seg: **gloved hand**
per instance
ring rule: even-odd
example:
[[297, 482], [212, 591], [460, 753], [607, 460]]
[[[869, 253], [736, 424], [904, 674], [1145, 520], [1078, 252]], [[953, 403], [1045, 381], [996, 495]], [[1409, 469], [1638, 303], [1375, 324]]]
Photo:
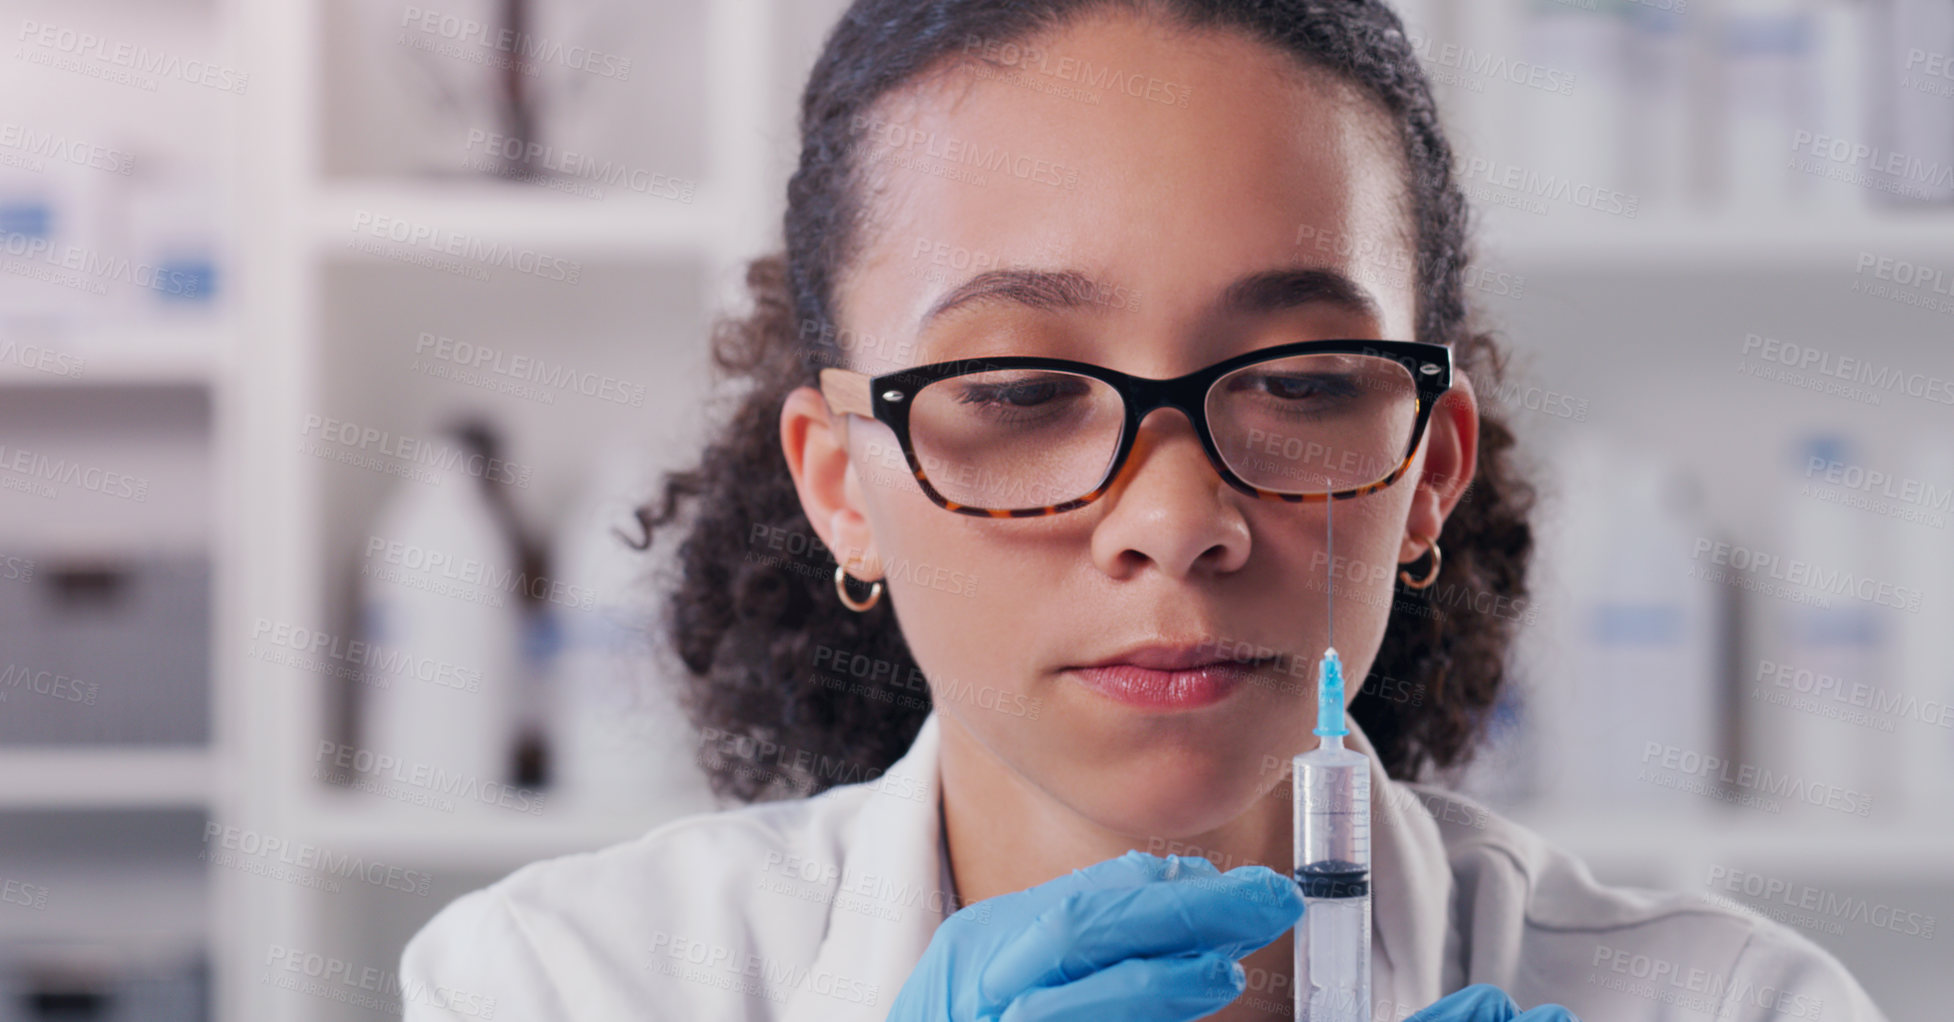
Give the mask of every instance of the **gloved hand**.
[[1141, 1022], [1181, 1022], [1211, 1014], [1239, 996], [1246, 983], [1238, 958], [1271, 942], [1297, 923], [1305, 906], [1293, 881], [1263, 866], [1244, 866], [1222, 874], [1204, 858], [1156, 857], [1133, 850], [1037, 886], [968, 905], [944, 921], [894, 1001], [888, 1022], [1048, 1022], [1113, 1019]]
[[1505, 992], [1494, 986], [1482, 983], [1465, 987], [1443, 998], [1411, 1016], [1406, 1022], [1580, 1022], [1566, 1007], [1555, 1004], [1544, 1004], [1523, 1012]]

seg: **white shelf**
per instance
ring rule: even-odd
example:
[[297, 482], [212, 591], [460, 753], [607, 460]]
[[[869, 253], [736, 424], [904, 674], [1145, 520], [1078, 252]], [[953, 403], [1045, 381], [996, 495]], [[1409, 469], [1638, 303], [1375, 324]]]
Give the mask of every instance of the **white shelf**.
[[1494, 268], [1589, 271], [1625, 268], [1675, 269], [1695, 272], [1707, 267], [1739, 265], [1753, 269], [1805, 266], [1851, 272], [1860, 250], [1880, 257], [1925, 260], [1954, 272], [1954, 207], [1921, 207], [1906, 211], [1880, 208], [1857, 212], [1793, 209], [1776, 214], [1669, 211], [1632, 219], [1575, 209], [1555, 210], [1553, 216], [1538, 216], [1480, 202], [1475, 207], [1484, 217], [1475, 229], [1485, 264]]
[[74, 748], [13, 746], [0, 748], [0, 774], [12, 782], [0, 789], [0, 810], [69, 809], [204, 808], [211, 793], [212, 757], [204, 747], [137, 749], [98, 746]]
[[44, 369], [21, 364], [20, 357], [0, 362], [0, 387], [194, 386], [215, 384], [222, 364], [218, 353], [226, 343], [233, 323], [226, 317], [214, 316], [204, 320], [186, 319], [84, 326], [45, 337], [10, 337], [17, 345], [47, 350]]
[[213, 385], [217, 379], [215, 360], [209, 354], [187, 351], [167, 352], [123, 352], [84, 355], [85, 361], [79, 371], [65, 375], [23, 367], [16, 364], [0, 365], [0, 387], [36, 387], [59, 388], [97, 387], [184, 387]]
[[1766, 862], [1789, 869], [1807, 868], [1821, 871], [1847, 867], [1892, 877], [1921, 876], [1951, 879], [1948, 864], [1954, 861], [1954, 822], [1925, 818], [1893, 823], [1878, 823], [1842, 816], [1837, 821], [1817, 822], [1802, 814], [1778, 818], [1747, 811], [1724, 813], [1677, 813], [1636, 810], [1607, 814], [1584, 809], [1562, 814], [1540, 806], [1512, 810], [1504, 815], [1584, 859], [1614, 861], [1688, 861], [1727, 864]]
[[355, 238], [408, 251], [417, 249], [367, 233], [365, 227], [382, 216], [485, 243], [530, 247], [564, 258], [694, 255], [713, 246], [718, 204], [709, 188], [702, 186], [691, 203], [633, 195], [611, 195], [599, 200], [561, 194], [538, 185], [488, 181], [460, 180], [452, 182], [383, 181], [330, 184], [316, 193], [309, 220], [316, 255], [341, 259], [371, 259], [348, 246]]
[[426, 865], [442, 869], [511, 870], [529, 862], [577, 852], [592, 851], [637, 837], [681, 814], [639, 811], [617, 812], [554, 806], [534, 815], [488, 806], [457, 806], [453, 813], [372, 805], [377, 800], [360, 794], [331, 792], [314, 796], [296, 816], [313, 841], [322, 846], [386, 861]]

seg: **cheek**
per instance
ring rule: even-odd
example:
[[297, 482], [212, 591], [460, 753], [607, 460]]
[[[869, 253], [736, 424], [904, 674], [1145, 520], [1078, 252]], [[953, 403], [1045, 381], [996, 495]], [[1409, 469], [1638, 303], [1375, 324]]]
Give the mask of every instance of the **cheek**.
[[897, 481], [915, 492], [871, 494], [871, 513], [883, 578], [907, 647], [936, 689], [939, 702], [975, 698], [979, 689], [1010, 693], [1026, 687], [1028, 665], [1020, 661], [1024, 646], [996, 640], [1021, 628], [1027, 609], [1027, 587], [1010, 566], [1022, 562], [1001, 550], [998, 540], [986, 535], [985, 523], [938, 507], [906, 475]]
[[1387, 591], [1396, 576], [1396, 561], [1408, 512], [1409, 487], [1401, 497], [1394, 488], [1353, 500], [1335, 502], [1326, 524], [1324, 507], [1318, 504], [1302, 515], [1290, 508], [1283, 517], [1264, 520], [1254, 534], [1255, 549], [1252, 556], [1264, 562], [1271, 577], [1281, 579], [1283, 588], [1320, 608], [1328, 588], [1334, 586], [1340, 612], [1345, 599], [1359, 592], [1389, 600]]

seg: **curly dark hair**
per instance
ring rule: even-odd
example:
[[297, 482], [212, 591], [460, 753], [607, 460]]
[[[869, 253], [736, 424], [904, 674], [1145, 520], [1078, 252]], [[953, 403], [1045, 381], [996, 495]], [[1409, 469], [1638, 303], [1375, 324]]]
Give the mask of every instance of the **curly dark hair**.
[[[642, 548], [691, 505], [661, 625], [688, 672], [682, 702], [704, 736], [701, 759], [716, 793], [745, 801], [814, 793], [837, 783], [873, 778], [906, 752], [932, 704], [887, 600], [863, 614], [844, 609], [833, 590], [834, 559], [806, 520], [780, 445], [778, 416], [786, 395], [846, 359], [832, 313], [835, 284], [875, 214], [858, 165], [862, 124], [878, 100], [947, 60], [970, 38], [1023, 43], [1106, 8], [1149, 14], [1186, 29], [1229, 28], [1264, 42], [1374, 99], [1396, 124], [1406, 159], [1408, 206], [1415, 228], [1418, 338], [1447, 344], [1481, 395], [1494, 393], [1505, 373], [1505, 356], [1491, 336], [1471, 325], [1462, 282], [1467, 265], [1467, 211], [1429, 86], [1397, 16], [1381, 0], [857, 0], [833, 29], [807, 83], [800, 107], [801, 154], [784, 217], [785, 251], [751, 261], [745, 276], [754, 307], [715, 324], [711, 348], [717, 372], [744, 386], [721, 409], [726, 418], [694, 467], [665, 476], [661, 497], [638, 509]], [[1507, 653], [1526, 597], [1534, 490], [1514, 463], [1512, 430], [1482, 404], [1475, 477], [1444, 525], [1439, 581], [1425, 590], [1395, 586], [1393, 609], [1371, 676], [1391, 684], [1367, 684], [1351, 709], [1394, 778], [1463, 766], [1478, 745], [1505, 677]], [[1484, 613], [1487, 599], [1510, 612]]]

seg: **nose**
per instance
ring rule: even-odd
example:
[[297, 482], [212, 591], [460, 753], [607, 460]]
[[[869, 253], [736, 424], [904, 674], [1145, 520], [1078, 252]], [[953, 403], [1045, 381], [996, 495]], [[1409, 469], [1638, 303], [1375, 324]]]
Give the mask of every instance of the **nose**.
[[1238, 570], [1245, 562], [1250, 548], [1248, 524], [1238, 505], [1238, 494], [1224, 482], [1205, 452], [1190, 419], [1177, 408], [1155, 408], [1142, 422], [1127, 461], [1109, 491], [1099, 499], [1105, 507], [1091, 540], [1093, 560], [1110, 576], [1124, 578], [1150, 562], [1170, 577], [1180, 579], [1200, 570], [1219, 574]]

